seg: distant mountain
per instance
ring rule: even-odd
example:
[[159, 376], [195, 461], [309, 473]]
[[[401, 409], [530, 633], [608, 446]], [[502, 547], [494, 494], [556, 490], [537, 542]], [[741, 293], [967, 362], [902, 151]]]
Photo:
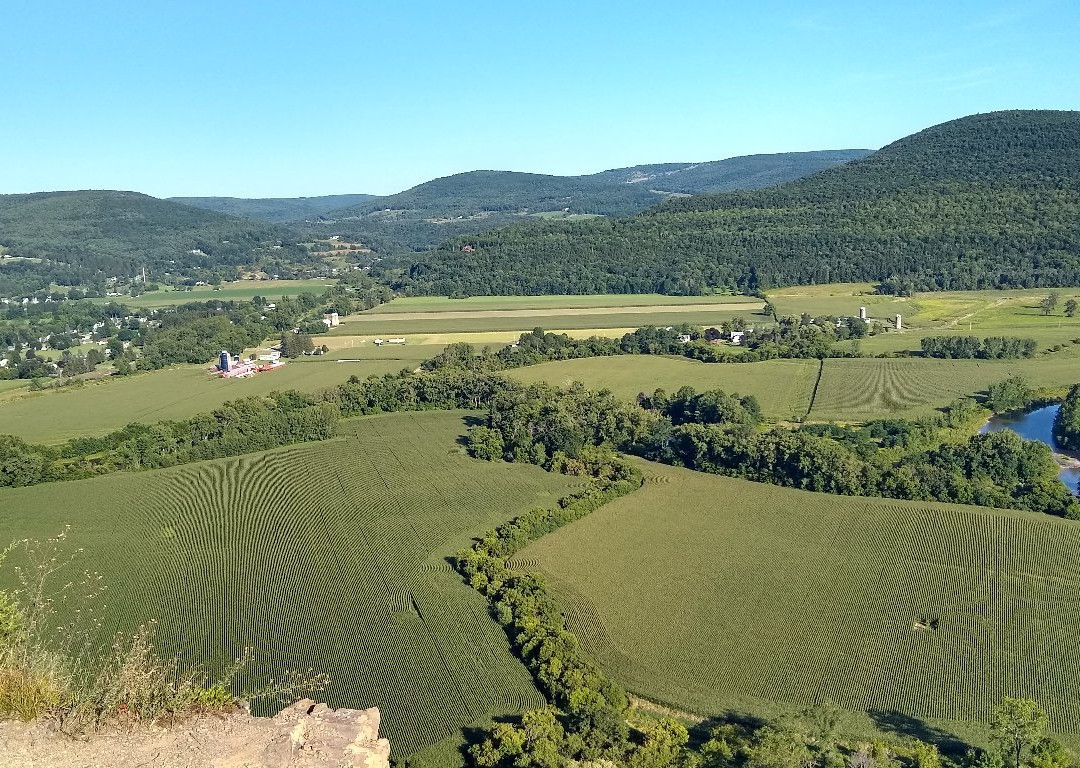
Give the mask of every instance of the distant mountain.
[[474, 171], [436, 179], [396, 194], [377, 198], [324, 214], [313, 232], [342, 235], [364, 242], [383, 252], [428, 249], [455, 235], [478, 232], [531, 219], [572, 219], [587, 216], [618, 216], [635, 214], [673, 195], [701, 194], [741, 189], [757, 189], [795, 179], [867, 155], [870, 150], [839, 150], [750, 156], [702, 163], [672, 163], [627, 167], [584, 176], [560, 176], [504, 171]]
[[548, 222], [498, 229], [476, 237], [456, 239], [391, 274], [400, 287], [416, 292], [477, 294], [633, 292], [697, 293], [718, 287], [750, 291], [782, 285], [868, 280], [885, 282], [890, 291], [1080, 285], [1080, 111], [1011, 111], [971, 116], [935, 126], [898, 141], [868, 156], [771, 189], [671, 199], [637, 216], [602, 221]]
[[321, 216], [331, 211], [357, 205], [372, 199], [377, 196], [365, 194], [344, 194], [312, 197], [286, 198], [189, 197], [171, 197], [169, 201], [234, 216], [268, 221], [274, 223], [283, 223]]
[[22, 262], [0, 268], [0, 275], [10, 287], [17, 275], [26, 283], [96, 284], [112, 276], [133, 277], [146, 267], [151, 277], [197, 275], [204, 279], [214, 273], [233, 275], [238, 267], [248, 267], [266, 261], [294, 263], [309, 259], [305, 250], [293, 245], [297, 237], [288, 229], [266, 223], [232, 217], [132, 192], [93, 190], [0, 195], [0, 244], [14, 255], [42, 259], [40, 264]]

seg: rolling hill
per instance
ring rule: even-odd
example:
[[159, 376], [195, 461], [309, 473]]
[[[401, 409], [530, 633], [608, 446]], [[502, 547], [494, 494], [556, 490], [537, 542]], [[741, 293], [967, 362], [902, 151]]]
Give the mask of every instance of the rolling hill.
[[9, 195], [0, 196], [0, 243], [15, 255], [43, 260], [38, 264], [25, 262], [17, 267], [4, 267], [4, 274], [19, 274], [47, 284], [48, 279], [62, 284], [95, 284], [111, 276], [134, 277], [145, 265], [151, 277], [159, 279], [166, 274], [208, 276], [213, 270], [234, 271], [236, 267], [252, 265], [271, 256], [280, 261], [300, 261], [308, 258], [304, 250], [293, 246], [296, 237], [286, 228], [211, 212], [133, 192], [101, 190], [88, 190]]
[[373, 199], [376, 195], [360, 194], [343, 194], [312, 197], [282, 198], [191, 197], [170, 197], [169, 201], [233, 216], [263, 220], [275, 223], [283, 223], [321, 216], [331, 211], [357, 205]]
[[326, 234], [339, 234], [362, 241], [383, 252], [429, 249], [451, 236], [474, 233], [524, 220], [551, 219], [576, 219], [593, 216], [622, 216], [635, 214], [672, 196], [756, 189], [792, 180], [866, 155], [870, 151], [855, 149], [751, 156], [701, 163], [672, 163], [634, 166], [579, 176], [560, 176], [504, 171], [478, 170], [433, 180], [396, 194], [377, 198], [323, 215], [313, 231]]
[[1075, 285], [1080, 277], [1080, 111], [1010, 111], [971, 116], [935, 126], [898, 141], [868, 156], [771, 189], [671, 199], [638, 215], [619, 219], [533, 223], [490, 231], [479, 237], [457, 238], [392, 274], [400, 287], [418, 293], [514, 294], [636, 292], [699, 293], [715, 289], [754, 291], [783, 285], [857, 281], [883, 282], [893, 291]]

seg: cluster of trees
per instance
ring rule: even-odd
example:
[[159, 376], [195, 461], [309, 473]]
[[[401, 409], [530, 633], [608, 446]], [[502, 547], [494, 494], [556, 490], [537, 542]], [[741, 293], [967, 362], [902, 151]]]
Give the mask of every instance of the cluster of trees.
[[922, 338], [920, 342], [922, 354], [927, 357], [954, 359], [1005, 359], [1028, 358], [1034, 356], [1037, 348], [1037, 341], [1031, 338], [997, 336], [980, 339], [974, 336], [936, 336]]
[[702, 471], [825, 493], [961, 503], [1036, 511], [1080, 519], [1080, 503], [1058, 479], [1058, 467], [1047, 445], [1024, 440], [1010, 431], [977, 435], [961, 443], [945, 442], [942, 432], [968, 424], [983, 413], [972, 400], [960, 400], [944, 414], [919, 422], [884, 420], [857, 427], [759, 428], [760, 410], [754, 399], [717, 391], [698, 393], [686, 386], [672, 397], [661, 391], [638, 399], [643, 407], [621, 403], [608, 391], [592, 392], [578, 383], [565, 390], [542, 385], [506, 386], [491, 396], [486, 426], [475, 428], [469, 435], [470, 451], [479, 457], [549, 465], [566, 457], [575, 458], [589, 446], [607, 446], [639, 454], [649, 459]]
[[408, 265], [395, 279], [395, 287], [416, 293], [523, 294], [641, 293], [700, 294], [717, 289], [751, 292], [784, 285], [858, 281], [882, 282], [904, 291], [1080, 285], [1080, 234], [1071, 224], [1080, 189], [1080, 167], [1075, 159], [1080, 141], [1080, 118], [1069, 112], [1016, 112], [975, 116], [937, 126], [883, 148], [870, 156], [773, 189], [675, 199], [631, 218], [539, 223], [510, 227], [452, 241]]
[[1056, 442], [1062, 449], [1072, 451], [1080, 451], [1080, 383], [1071, 387], [1061, 405], [1053, 425], [1053, 435]]
[[683, 324], [665, 328], [645, 326], [616, 339], [596, 336], [578, 340], [565, 334], [547, 333], [541, 328], [522, 334], [517, 342], [492, 353], [488, 348], [478, 352], [473, 345], [463, 342], [448, 345], [442, 352], [422, 363], [423, 369], [464, 368], [472, 370], [495, 371], [533, 365], [543, 362], [601, 356], [642, 354], [677, 355], [708, 362], [740, 363], [782, 358], [814, 358], [859, 356], [858, 350], [836, 348], [834, 342], [848, 338], [861, 338], [854, 323], [861, 323], [864, 332], [866, 323], [853, 317], [853, 324], [818, 323], [812, 318], [805, 322], [792, 318], [782, 318], [778, 326], [745, 336], [745, 347], [739, 349], [711, 343], [719, 338], [719, 331]]
[[1010, 431], [974, 435], [962, 443], [942, 442], [939, 431], [965, 424], [979, 411], [972, 401], [960, 401], [945, 413], [922, 423], [883, 419], [860, 427], [806, 427], [795, 430], [778, 427], [763, 431], [755, 430], [737, 410], [733, 421], [685, 421], [677, 426], [668, 420], [658, 422], [656, 431], [636, 447], [646, 458], [697, 470], [818, 492], [971, 504], [1002, 508], [1024, 509], [1080, 519], [1080, 501], [1058, 480], [1058, 467], [1048, 446], [1036, 441], [1026, 441]]

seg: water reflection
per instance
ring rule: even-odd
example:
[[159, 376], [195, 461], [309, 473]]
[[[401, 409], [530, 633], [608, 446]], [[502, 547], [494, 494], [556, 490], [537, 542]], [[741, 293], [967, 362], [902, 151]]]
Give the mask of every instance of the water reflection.
[[[1052, 433], [1053, 423], [1061, 405], [1054, 405], [1041, 407], [1026, 413], [1020, 413], [1007, 416], [993, 416], [980, 432], [994, 432], [1010, 429], [1025, 439], [1041, 441], [1050, 447], [1053, 451], [1080, 459], [1080, 455], [1064, 451], [1058, 447]], [[1063, 482], [1075, 493], [1080, 482], [1080, 468], [1062, 468], [1060, 475]]]

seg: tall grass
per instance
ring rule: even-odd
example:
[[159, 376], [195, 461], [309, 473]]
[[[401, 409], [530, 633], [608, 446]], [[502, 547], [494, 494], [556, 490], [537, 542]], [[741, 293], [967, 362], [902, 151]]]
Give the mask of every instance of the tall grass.
[[96, 600], [106, 591], [99, 574], [76, 568], [82, 549], [64, 555], [65, 532], [43, 542], [21, 540], [0, 551], [0, 568], [15, 554], [23, 563], [13, 566], [16, 588], [0, 592], [0, 719], [51, 720], [64, 732], [81, 735], [107, 724], [149, 724], [195, 714], [224, 713], [243, 709], [251, 699], [289, 700], [325, 687], [329, 679], [310, 670], [303, 674], [289, 673], [283, 678], [240, 693], [234, 692], [242, 671], [254, 660], [249, 649], [216, 676], [201, 668], [182, 669], [177, 658], [162, 658], [153, 642], [154, 626], [141, 626], [129, 635], [117, 635], [107, 648], [100, 641], [101, 622], [96, 613]]

